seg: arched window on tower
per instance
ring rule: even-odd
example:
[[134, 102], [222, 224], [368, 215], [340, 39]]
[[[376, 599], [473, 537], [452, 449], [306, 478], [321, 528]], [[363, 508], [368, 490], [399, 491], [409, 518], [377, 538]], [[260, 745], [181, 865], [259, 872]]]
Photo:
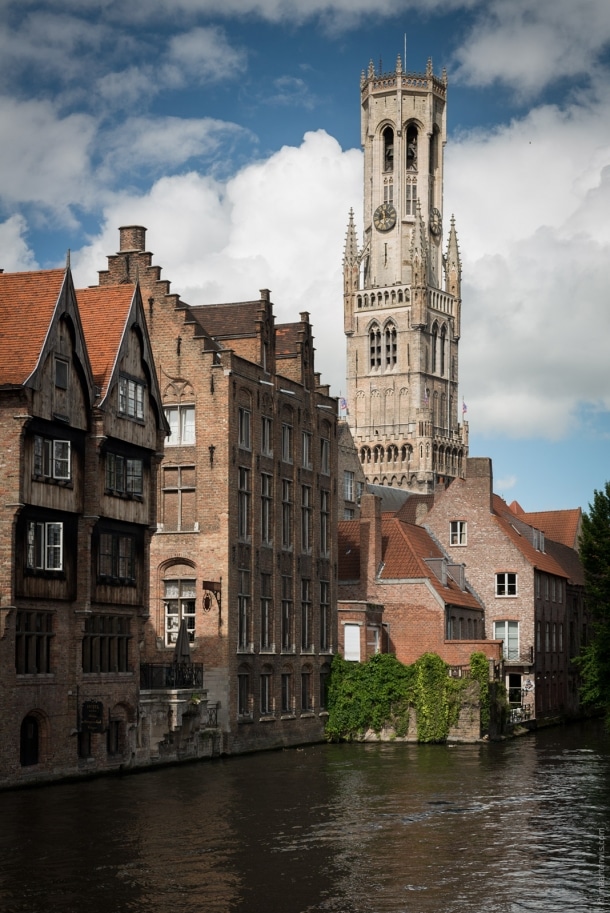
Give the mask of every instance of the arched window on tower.
[[447, 331], [446, 326], [443, 326], [441, 331], [440, 338], [440, 348], [439, 352], [440, 356], [440, 375], [445, 377], [446, 355], [446, 339]]
[[383, 141], [383, 170], [387, 172], [389, 171], [393, 171], [394, 163], [394, 130], [388, 126], [383, 131], [382, 135]]
[[407, 140], [406, 145], [406, 171], [417, 171], [418, 145], [418, 134], [417, 127], [413, 124], [409, 124], [407, 128], [406, 135]]
[[431, 339], [431, 372], [436, 374], [437, 368], [437, 351], [438, 331], [438, 327], [436, 323], [432, 326]]
[[369, 331], [370, 363], [370, 369], [376, 369], [381, 367], [381, 332], [378, 325], [374, 324]]
[[395, 325], [391, 323], [386, 326], [385, 331], [385, 360], [386, 368], [393, 368], [397, 362], [397, 334]]

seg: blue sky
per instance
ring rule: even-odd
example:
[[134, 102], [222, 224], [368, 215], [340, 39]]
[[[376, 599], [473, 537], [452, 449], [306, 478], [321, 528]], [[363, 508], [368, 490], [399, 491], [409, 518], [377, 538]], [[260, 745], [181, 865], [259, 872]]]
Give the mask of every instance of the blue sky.
[[0, 0], [0, 267], [11, 271], [64, 264], [68, 247], [77, 284], [91, 285], [117, 246], [119, 225], [143, 223], [155, 262], [186, 301], [197, 303], [256, 298], [260, 288], [270, 288], [279, 321], [309, 310], [317, 342], [317, 365], [336, 396], [344, 389], [341, 257], [350, 206], [360, 224], [362, 183], [358, 78], [371, 59], [389, 72], [407, 41], [407, 70], [421, 72], [431, 56], [436, 74], [446, 67], [449, 77], [445, 212], [455, 214], [463, 264], [463, 321], [460, 351], [460, 393], [467, 404], [471, 455], [493, 457], [496, 492], [532, 511], [586, 505], [610, 476], [610, 266], [610, 4], [605, 0], [484, 0], [308, 0], [89, 0]]

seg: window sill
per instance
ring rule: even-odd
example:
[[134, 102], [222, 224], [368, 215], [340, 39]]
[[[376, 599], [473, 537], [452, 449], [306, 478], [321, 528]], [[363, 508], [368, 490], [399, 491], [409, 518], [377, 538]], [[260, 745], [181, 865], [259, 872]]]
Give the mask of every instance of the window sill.
[[268, 723], [275, 722], [276, 720], [275, 714], [273, 714], [269, 713], [269, 714], [262, 715], [259, 719], [260, 724], [261, 723]]
[[238, 721], [238, 725], [245, 724], [252, 724], [254, 721], [252, 715], [247, 715], [249, 716], [241, 715], [243, 716], [238, 716], [237, 723]]
[[16, 673], [17, 683], [22, 684], [34, 683], [39, 684], [46, 682], [51, 683], [55, 681], [55, 673]]
[[294, 713], [282, 713], [281, 717], [280, 715], [280, 720], [295, 720], [296, 718], [296, 714]]
[[247, 645], [238, 645], [237, 650], [236, 649], [237, 654], [246, 654], [251, 655], [255, 653], [254, 644], [249, 644]]
[[276, 653], [275, 645], [271, 645], [267, 647], [261, 647], [259, 652], [262, 654], [267, 655], [271, 655]]
[[316, 716], [315, 712], [312, 710], [304, 710], [306, 711], [301, 711], [300, 718], [303, 719], [311, 718], [315, 718]]

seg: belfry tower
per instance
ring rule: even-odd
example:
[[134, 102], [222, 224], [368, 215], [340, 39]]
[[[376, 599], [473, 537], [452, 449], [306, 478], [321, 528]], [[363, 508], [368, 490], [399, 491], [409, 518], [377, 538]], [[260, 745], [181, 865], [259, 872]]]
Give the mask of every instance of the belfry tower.
[[458, 419], [458, 350], [461, 303], [461, 263], [453, 217], [443, 253], [443, 178], [446, 119], [447, 76], [444, 70], [441, 78], [434, 77], [431, 60], [424, 75], [405, 73], [399, 56], [394, 73], [376, 73], [373, 63], [361, 77], [361, 140], [364, 151], [364, 247], [359, 248], [352, 211], [349, 220], [344, 253], [344, 306], [347, 343], [347, 375], [348, 419], [367, 480], [425, 493], [463, 473], [467, 451], [467, 425]]

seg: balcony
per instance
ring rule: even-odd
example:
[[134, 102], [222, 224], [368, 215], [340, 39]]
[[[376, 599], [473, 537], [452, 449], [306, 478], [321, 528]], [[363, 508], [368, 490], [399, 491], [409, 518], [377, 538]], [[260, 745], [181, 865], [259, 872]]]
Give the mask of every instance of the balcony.
[[203, 688], [203, 663], [177, 663], [144, 663], [140, 665], [140, 689], [145, 690], [157, 690]]

